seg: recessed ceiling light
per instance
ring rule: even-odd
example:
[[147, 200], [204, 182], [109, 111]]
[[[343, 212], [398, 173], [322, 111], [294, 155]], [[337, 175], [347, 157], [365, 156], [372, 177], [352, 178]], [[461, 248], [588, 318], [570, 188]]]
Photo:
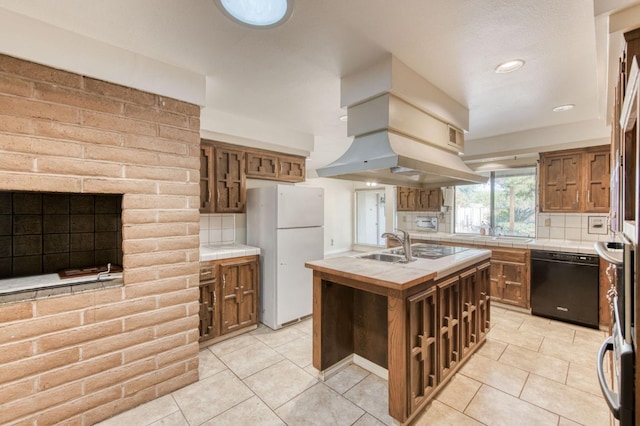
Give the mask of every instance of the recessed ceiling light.
[[495, 69], [496, 74], [497, 73], [509, 73], [517, 70], [521, 68], [524, 64], [524, 60], [518, 59], [513, 59], [515, 60], [510, 60], [502, 63], [498, 65]]
[[567, 104], [563, 105], [557, 106], [552, 109], [553, 112], [562, 112], [567, 111], [573, 109], [575, 105], [573, 104]]
[[286, 21], [291, 15], [293, 7], [293, 0], [214, 0], [217, 6], [231, 19], [242, 24], [255, 28], [271, 28], [279, 25]]
[[348, 115], [341, 115], [339, 118], [339, 120], [343, 122], [347, 122], [348, 120]]

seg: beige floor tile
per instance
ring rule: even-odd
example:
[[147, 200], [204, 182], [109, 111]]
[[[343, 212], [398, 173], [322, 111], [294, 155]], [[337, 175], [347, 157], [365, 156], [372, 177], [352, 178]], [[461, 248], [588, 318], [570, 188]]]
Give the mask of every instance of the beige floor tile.
[[602, 396], [602, 392], [599, 383], [595, 366], [595, 359], [594, 362], [594, 366], [589, 367], [576, 363], [570, 363], [566, 384], [572, 387], [598, 396]]
[[364, 379], [364, 378], [371, 373], [356, 365], [352, 364], [335, 374], [325, 381], [325, 384], [333, 389], [340, 394], [343, 394]]
[[146, 403], [97, 424], [103, 426], [139, 425], [147, 425], [160, 420], [176, 412], [181, 410], [174, 400], [171, 395], [167, 395]]
[[220, 356], [220, 360], [236, 374], [242, 379], [247, 377], [284, 359], [284, 357], [273, 349], [263, 343], [258, 341], [258, 342], [237, 351]]
[[[558, 425], [559, 426], [581, 426], [580, 424], [572, 421], [568, 419], [561, 417], [560, 418]], [[603, 426], [607, 426], [608, 424], [607, 425], [603, 425]]]
[[384, 424], [374, 417], [369, 414], [370, 413], [366, 413], [357, 420], [353, 425], [354, 426], [385, 426]]
[[507, 346], [507, 343], [502, 342], [488, 337], [485, 342], [476, 352], [476, 353], [495, 360], [498, 360]]
[[290, 342], [276, 347], [274, 349], [285, 357], [293, 362], [300, 367], [304, 368], [312, 363], [312, 337], [305, 335]]
[[244, 380], [245, 384], [272, 409], [275, 409], [298, 395], [308, 388], [316, 384], [318, 380], [288, 360], [283, 360], [249, 377]]
[[521, 369], [530, 373], [534, 373], [547, 378], [557, 381], [561, 383], [565, 383], [569, 366], [569, 362], [549, 356], [513, 345], [509, 345], [500, 358], [498, 362]]
[[363, 410], [341, 396], [322, 383], [318, 383], [295, 398], [277, 409], [276, 413], [284, 420], [287, 425], [292, 426], [300, 425], [309, 426], [316, 425], [320, 426], [329, 425], [351, 425], [365, 414]]
[[183, 414], [191, 425], [198, 425], [216, 416], [243, 401], [253, 396], [252, 391], [234, 375], [230, 371], [226, 370], [215, 375], [173, 392], [173, 397], [180, 408]]
[[313, 323], [311, 318], [308, 318], [294, 325], [293, 326], [298, 330], [310, 336], [312, 335], [313, 331]]
[[199, 353], [199, 379], [201, 380], [208, 377], [218, 373], [228, 368], [208, 349], [202, 349]]
[[521, 399], [543, 408], [573, 421], [586, 425], [595, 425], [600, 426], [608, 424], [609, 419], [608, 415], [609, 411], [607, 406], [602, 397], [598, 397], [563, 384], [532, 374], [527, 381], [521, 395]]
[[189, 424], [180, 411], [177, 411], [157, 421], [150, 424], [149, 426], [189, 426]]
[[533, 316], [531, 320], [525, 320], [519, 328], [520, 331], [524, 331], [566, 342], [571, 343], [573, 342], [575, 334], [575, 330], [560, 323], [554, 322], [547, 320], [541, 320]]
[[512, 344], [536, 351], [538, 350], [543, 339], [543, 336], [525, 331], [520, 331], [519, 329], [503, 326], [505, 325], [498, 324], [489, 331], [487, 337], [493, 340], [501, 341], [505, 343]]
[[467, 415], [487, 425], [517, 425], [521, 426], [530, 425], [538, 425], [543, 426], [556, 425], [558, 421], [558, 415], [549, 412], [541, 408], [493, 388], [489, 386], [483, 385], [464, 412]]
[[253, 336], [269, 346], [274, 348], [292, 341], [301, 337], [305, 336], [307, 335], [293, 326], [287, 326], [277, 330], [273, 330], [265, 326], [263, 326], [249, 333]]
[[528, 373], [522, 370], [476, 354], [471, 357], [468, 362], [461, 367], [459, 373], [466, 376], [515, 396], [519, 395], [527, 379]]
[[254, 344], [258, 342], [256, 338], [249, 334], [243, 334], [207, 347], [210, 351], [218, 357], [243, 349]]
[[593, 343], [586, 342], [578, 343], [569, 343], [560, 341], [550, 338], [544, 338], [539, 350], [540, 353], [561, 359], [569, 362], [582, 364], [587, 367], [591, 367], [595, 368], [595, 364], [597, 357], [599, 346]]
[[575, 336], [574, 343], [579, 344], [588, 344], [601, 345], [607, 336], [606, 332], [594, 329], [583, 328], [576, 330]]
[[415, 426], [481, 426], [482, 424], [451, 407], [436, 400], [435, 399], [425, 410], [425, 412], [417, 417], [411, 425]]
[[390, 424], [392, 420], [388, 413], [388, 382], [373, 374], [369, 374], [368, 376], [344, 394], [345, 397], [381, 421], [386, 424]]
[[466, 376], [460, 374], [456, 374], [440, 393], [437, 395], [436, 399], [441, 402], [461, 412], [463, 412], [482, 384], [479, 382]]
[[255, 396], [233, 407], [221, 414], [202, 424], [202, 426], [226, 426], [249, 425], [274, 426], [286, 425], [267, 405]]

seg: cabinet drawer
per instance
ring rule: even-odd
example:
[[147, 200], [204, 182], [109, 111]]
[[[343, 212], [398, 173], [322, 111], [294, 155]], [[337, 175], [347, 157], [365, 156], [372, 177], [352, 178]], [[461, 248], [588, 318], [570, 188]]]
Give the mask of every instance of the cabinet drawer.
[[212, 264], [208, 263], [201, 263], [200, 268], [200, 281], [206, 281], [211, 280], [215, 278], [214, 271], [214, 267]]
[[485, 247], [491, 249], [492, 253], [492, 260], [504, 261], [522, 263], [526, 263], [528, 255], [529, 250], [511, 249], [497, 249], [489, 247]]

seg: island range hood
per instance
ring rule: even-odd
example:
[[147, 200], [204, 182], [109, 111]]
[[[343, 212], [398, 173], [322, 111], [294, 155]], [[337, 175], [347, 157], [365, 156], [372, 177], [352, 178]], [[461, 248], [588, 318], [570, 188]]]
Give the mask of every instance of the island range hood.
[[386, 130], [355, 137], [349, 148], [339, 159], [327, 166], [317, 169], [318, 176], [410, 187], [431, 188], [477, 183], [485, 183], [488, 178], [475, 173], [454, 153], [430, 146], [424, 143], [400, 134]]
[[472, 171], [462, 160], [459, 155], [463, 150], [464, 144], [462, 128], [468, 127], [468, 110], [393, 57], [389, 56], [381, 63], [365, 71], [341, 80], [341, 99], [343, 106], [348, 106], [348, 136], [354, 136], [352, 144], [342, 156], [331, 164], [316, 170], [319, 176], [420, 188], [430, 188], [487, 182], [488, 178]]

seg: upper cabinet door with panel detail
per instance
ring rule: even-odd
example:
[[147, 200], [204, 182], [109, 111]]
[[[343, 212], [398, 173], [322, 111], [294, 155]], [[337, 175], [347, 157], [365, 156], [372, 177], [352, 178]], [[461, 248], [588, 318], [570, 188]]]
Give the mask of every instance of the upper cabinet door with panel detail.
[[305, 179], [306, 170], [305, 157], [296, 157], [280, 156], [278, 159], [278, 180], [293, 182], [303, 182]]
[[546, 154], [541, 157], [541, 167], [540, 186], [542, 199], [541, 210], [548, 212], [578, 212], [580, 204], [581, 177], [580, 173], [581, 167], [581, 153], [575, 153], [555, 154]]
[[585, 176], [586, 197], [585, 204], [585, 212], [598, 212], [609, 213], [610, 201], [611, 155], [607, 145], [606, 149], [590, 150], [584, 155], [586, 175]]
[[213, 147], [205, 145], [201, 145], [200, 150], [200, 213], [210, 213], [214, 211], [214, 203], [212, 203], [214, 182], [213, 175]]
[[245, 209], [246, 186], [245, 169], [245, 160], [243, 151], [224, 148], [215, 148], [215, 161], [214, 170], [215, 174], [216, 208], [216, 212], [223, 213], [242, 213]]
[[248, 151], [246, 153], [246, 175], [248, 178], [265, 179], [277, 179], [277, 155], [271, 155]]

